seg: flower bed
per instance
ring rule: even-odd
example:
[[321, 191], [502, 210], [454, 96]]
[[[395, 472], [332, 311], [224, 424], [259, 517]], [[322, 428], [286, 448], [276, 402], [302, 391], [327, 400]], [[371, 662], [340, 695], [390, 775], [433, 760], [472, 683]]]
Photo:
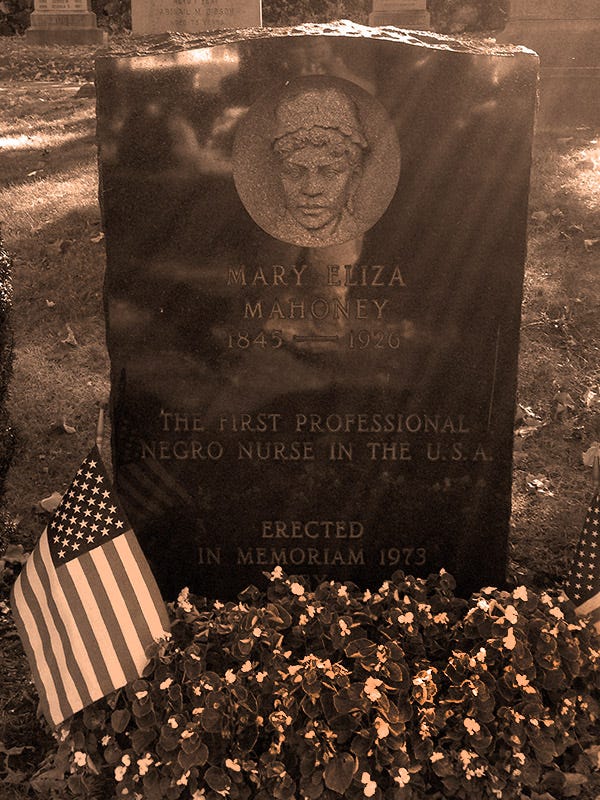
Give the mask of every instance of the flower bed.
[[235, 603], [209, 605], [183, 591], [172, 609], [172, 640], [158, 644], [144, 678], [85, 709], [60, 730], [57, 751], [36, 778], [37, 788], [53, 789], [58, 796], [184, 800], [238, 800], [347, 799], [502, 798], [577, 796], [595, 777], [598, 766], [600, 662], [600, 639], [589, 625], [576, 619], [572, 603], [562, 593], [484, 589], [467, 601], [454, 595], [454, 580], [445, 572], [421, 581], [398, 572], [375, 593], [329, 581], [312, 591], [299, 578], [288, 578], [276, 567], [264, 594], [250, 586]]

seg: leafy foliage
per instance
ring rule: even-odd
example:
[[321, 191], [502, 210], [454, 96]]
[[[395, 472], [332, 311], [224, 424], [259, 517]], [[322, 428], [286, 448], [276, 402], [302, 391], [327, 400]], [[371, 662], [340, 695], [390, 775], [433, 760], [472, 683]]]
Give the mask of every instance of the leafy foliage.
[[573, 606], [562, 592], [536, 593], [522, 586], [511, 592], [488, 588], [466, 601], [455, 596], [453, 579], [445, 572], [423, 581], [397, 573], [374, 594], [352, 585], [325, 581], [312, 593], [300, 578], [288, 578], [276, 567], [264, 596], [252, 586], [236, 602], [208, 604], [183, 590], [172, 609], [172, 639], [157, 644], [143, 678], [91, 706], [60, 729], [57, 749], [35, 781], [56, 797], [221, 800], [360, 799], [416, 800], [420, 798], [519, 798], [545, 792], [550, 796], [577, 796], [594, 766], [584, 751], [599, 734], [600, 640], [591, 626], [576, 619]]

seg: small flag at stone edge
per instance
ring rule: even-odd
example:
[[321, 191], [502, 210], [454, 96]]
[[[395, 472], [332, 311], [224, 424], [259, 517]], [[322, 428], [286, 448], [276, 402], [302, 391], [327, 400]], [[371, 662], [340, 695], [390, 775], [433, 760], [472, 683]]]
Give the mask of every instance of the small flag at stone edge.
[[565, 591], [575, 604], [578, 615], [590, 618], [600, 633], [600, 493], [597, 489], [592, 499], [587, 512], [581, 535], [570, 572], [565, 585]]
[[18, 631], [30, 664], [44, 714], [54, 727], [89, 704], [139, 677], [148, 663], [146, 649], [155, 641], [169, 635], [168, 614], [153, 575], [113, 491], [97, 447], [93, 447], [17, 579], [11, 594], [11, 604]]

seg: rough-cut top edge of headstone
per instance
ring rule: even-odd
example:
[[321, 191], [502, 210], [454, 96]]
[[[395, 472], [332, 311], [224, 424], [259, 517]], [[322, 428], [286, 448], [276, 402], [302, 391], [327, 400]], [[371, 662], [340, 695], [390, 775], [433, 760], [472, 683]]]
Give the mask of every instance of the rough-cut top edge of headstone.
[[104, 52], [98, 52], [98, 58], [157, 56], [189, 50], [231, 44], [251, 40], [306, 36], [341, 36], [402, 43], [432, 49], [462, 53], [501, 56], [512, 56], [516, 54], [537, 55], [534, 51], [522, 46], [499, 44], [494, 40], [464, 36], [451, 37], [433, 32], [402, 29], [393, 26], [369, 27], [346, 20], [320, 24], [310, 23], [288, 27], [271, 28], [267, 27], [203, 32], [199, 34], [194, 33], [172, 32], [135, 37], [129, 42], [112, 43]]

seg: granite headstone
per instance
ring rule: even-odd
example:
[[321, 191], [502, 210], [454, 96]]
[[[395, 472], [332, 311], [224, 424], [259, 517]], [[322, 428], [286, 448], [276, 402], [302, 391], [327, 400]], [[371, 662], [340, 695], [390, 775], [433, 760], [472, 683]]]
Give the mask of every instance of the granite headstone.
[[46, 44], [84, 45], [103, 44], [108, 41], [108, 33], [98, 28], [96, 16], [91, 9], [91, 0], [34, 0], [34, 9], [30, 16], [30, 26], [25, 33], [26, 40], [31, 44]]
[[423, 575], [444, 568], [456, 576], [462, 591], [504, 581], [510, 508], [512, 440], [537, 57], [528, 51], [342, 23], [171, 40], [158, 51], [152, 40], [132, 53], [115, 53], [97, 60], [100, 192], [108, 259], [106, 281], [107, 337], [112, 369], [113, 453], [118, 491], [167, 597], [186, 585], [212, 596], [231, 597], [279, 564], [287, 573], [323, 576], [374, 586], [397, 569]]
[[192, 32], [253, 27], [262, 25], [262, 7], [261, 0], [132, 0], [132, 31], [136, 36], [169, 31]]
[[545, 124], [563, 123], [600, 125], [600, 3], [596, 0], [511, 0], [509, 20], [505, 30], [497, 36], [499, 42], [521, 44], [536, 51], [540, 57], [540, 120]]

